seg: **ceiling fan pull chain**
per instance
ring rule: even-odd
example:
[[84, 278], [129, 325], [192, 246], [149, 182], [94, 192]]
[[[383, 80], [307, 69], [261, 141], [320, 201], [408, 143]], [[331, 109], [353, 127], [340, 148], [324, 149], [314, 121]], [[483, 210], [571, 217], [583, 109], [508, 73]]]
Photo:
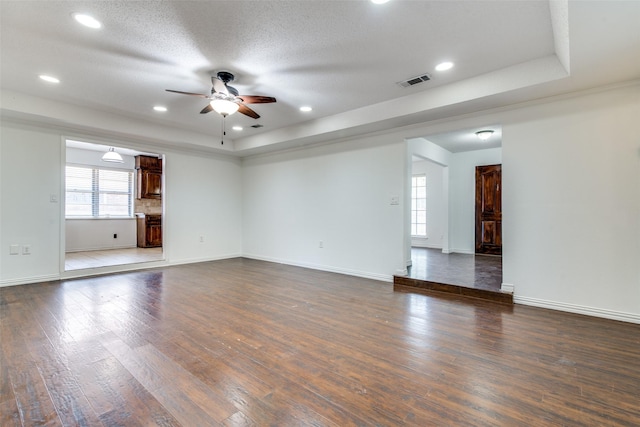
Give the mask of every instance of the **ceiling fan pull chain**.
[[221, 145], [225, 144], [224, 143], [224, 136], [226, 136], [226, 131], [225, 126], [226, 122], [226, 118], [227, 117], [223, 116], [222, 137], [221, 135]]

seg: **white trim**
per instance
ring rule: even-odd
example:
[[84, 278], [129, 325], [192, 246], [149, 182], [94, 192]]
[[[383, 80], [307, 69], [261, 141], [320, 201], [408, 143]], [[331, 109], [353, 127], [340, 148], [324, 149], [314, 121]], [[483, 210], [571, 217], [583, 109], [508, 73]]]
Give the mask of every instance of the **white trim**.
[[589, 316], [598, 317], [633, 323], [640, 324], [640, 314], [630, 313], [610, 310], [573, 304], [557, 302], [527, 297], [519, 297], [514, 295], [514, 303], [519, 304], [567, 312], [585, 315]]
[[56, 281], [60, 279], [59, 275], [44, 275], [40, 276], [36, 276], [5, 280], [0, 281], [0, 287], [16, 286], [18, 285], [31, 284], [43, 282]]
[[503, 283], [505, 282], [501, 283], [501, 292], [514, 294], [514, 286], [513, 284]]
[[89, 247], [71, 250], [68, 250], [64, 253], [72, 253], [92, 251], [114, 250], [119, 249], [133, 249], [137, 248], [137, 244], [134, 244], [130, 245], [123, 245], [104, 247], [103, 246], [97, 247]]
[[220, 260], [236, 258], [240, 258], [245, 257], [240, 253], [236, 253], [232, 254], [227, 254], [213, 257], [193, 258], [184, 259], [167, 262], [167, 266], [173, 266], [187, 264], [216, 261]]
[[372, 273], [360, 271], [327, 266], [314, 264], [294, 262], [287, 260], [282, 260], [280, 259], [249, 254], [243, 254], [242, 257], [252, 259], [300, 267], [329, 272], [337, 273], [346, 275], [359, 277], [392, 283], [393, 281], [393, 276], [384, 274]]

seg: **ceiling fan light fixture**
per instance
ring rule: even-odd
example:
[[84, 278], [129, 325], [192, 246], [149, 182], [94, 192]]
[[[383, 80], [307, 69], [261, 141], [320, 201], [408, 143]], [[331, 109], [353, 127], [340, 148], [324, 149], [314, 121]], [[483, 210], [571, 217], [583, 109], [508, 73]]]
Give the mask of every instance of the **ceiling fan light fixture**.
[[476, 135], [480, 140], [485, 141], [489, 139], [492, 135], [495, 132], [492, 130], [483, 130], [475, 132]]
[[110, 147], [108, 151], [102, 156], [101, 160], [105, 162], [118, 163], [123, 163], [124, 161], [121, 155], [115, 151], [114, 147]]
[[238, 111], [239, 107], [238, 103], [225, 99], [215, 99], [210, 102], [211, 107], [218, 113], [224, 117], [232, 114]]
[[102, 27], [102, 25], [100, 21], [89, 15], [79, 13], [75, 13], [71, 15], [73, 16], [73, 18], [80, 24], [93, 29], [98, 29]]

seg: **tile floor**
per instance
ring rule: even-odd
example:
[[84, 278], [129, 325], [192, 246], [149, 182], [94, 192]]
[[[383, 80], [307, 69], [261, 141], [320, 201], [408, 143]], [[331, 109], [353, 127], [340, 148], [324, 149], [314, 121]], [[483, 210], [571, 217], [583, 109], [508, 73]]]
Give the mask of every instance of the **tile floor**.
[[163, 249], [161, 248], [133, 248], [91, 251], [77, 252], [69, 252], [65, 254], [65, 271], [119, 265], [164, 260]]
[[420, 248], [413, 247], [411, 253], [412, 265], [409, 269], [408, 277], [421, 280], [493, 291], [499, 291], [502, 283], [502, 258], [497, 256], [474, 255], [453, 253], [445, 255], [440, 249]]

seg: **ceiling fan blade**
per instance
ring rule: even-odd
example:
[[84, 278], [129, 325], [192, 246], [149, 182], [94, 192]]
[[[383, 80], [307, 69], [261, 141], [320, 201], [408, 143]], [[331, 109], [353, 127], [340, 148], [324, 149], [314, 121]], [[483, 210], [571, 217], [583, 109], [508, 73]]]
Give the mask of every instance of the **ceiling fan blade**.
[[272, 103], [277, 101], [274, 97], [262, 96], [242, 95], [238, 96], [241, 98], [244, 103], [253, 104], [268, 103]]
[[208, 104], [201, 110], [200, 114], [205, 114], [210, 112], [213, 111], [212, 105]]
[[239, 112], [252, 118], [257, 119], [261, 116], [256, 113], [256, 112], [245, 105], [243, 104], [239, 104], [239, 107], [238, 112]]
[[214, 92], [221, 93], [229, 96], [229, 92], [224, 82], [218, 78], [212, 75], [211, 79], [213, 86]]
[[209, 98], [209, 96], [207, 95], [195, 93], [181, 91], [166, 89], [166, 91], [175, 93], [188, 95], [197, 96], [205, 98]]

